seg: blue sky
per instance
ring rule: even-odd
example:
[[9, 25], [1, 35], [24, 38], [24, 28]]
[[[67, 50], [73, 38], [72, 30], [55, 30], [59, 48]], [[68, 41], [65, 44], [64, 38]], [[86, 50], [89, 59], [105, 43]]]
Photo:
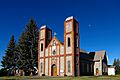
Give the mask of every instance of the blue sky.
[[102, 50], [106, 50], [109, 58], [109, 64], [112, 64], [114, 58], [119, 58], [120, 54], [120, 35], [119, 37], [120, 31], [120, 1], [118, 0], [1, 0], [0, 3], [0, 61], [1, 61], [6, 49], [9, 42], [10, 38], [12, 34], [15, 36], [16, 41], [17, 41], [21, 33], [24, 29], [26, 25], [32, 17], [35, 20], [39, 28], [43, 25], [46, 24], [51, 28], [54, 30], [52, 31], [57, 33], [57, 38], [62, 41], [63, 41], [63, 31], [64, 23], [65, 19], [69, 16], [73, 16], [79, 21], [80, 25], [80, 39], [81, 37], [80, 43], [80, 47], [85, 50], [90, 51]]

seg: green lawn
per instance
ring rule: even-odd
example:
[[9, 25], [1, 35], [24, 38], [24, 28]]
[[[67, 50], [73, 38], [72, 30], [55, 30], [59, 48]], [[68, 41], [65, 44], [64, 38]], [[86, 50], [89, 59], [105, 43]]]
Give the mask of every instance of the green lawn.
[[117, 76], [101, 76], [97, 77], [93, 76], [87, 76], [73, 77], [46, 77], [32, 76], [10, 76], [0, 77], [0, 80], [120, 80], [120, 75], [115, 75]]

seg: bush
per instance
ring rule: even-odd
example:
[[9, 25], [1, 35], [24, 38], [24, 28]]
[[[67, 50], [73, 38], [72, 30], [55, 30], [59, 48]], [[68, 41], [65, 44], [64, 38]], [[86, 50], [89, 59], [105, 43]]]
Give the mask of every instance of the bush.
[[120, 66], [116, 66], [115, 70], [116, 68], [116, 74], [120, 74]]
[[7, 76], [8, 71], [6, 69], [2, 68], [1, 70], [0, 68], [0, 76]]

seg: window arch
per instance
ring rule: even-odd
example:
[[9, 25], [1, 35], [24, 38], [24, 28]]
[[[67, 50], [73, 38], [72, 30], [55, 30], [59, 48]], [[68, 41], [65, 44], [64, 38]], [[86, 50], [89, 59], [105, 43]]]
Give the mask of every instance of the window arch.
[[69, 48], [71, 46], [70, 41], [71, 43], [70, 38], [71, 37], [68, 37], [68, 46]]
[[41, 61], [40, 66], [40, 71], [42, 74], [43, 67], [43, 63]]
[[71, 60], [67, 61], [68, 71], [69, 72], [71, 72], [71, 68], [70, 70], [71, 66], [70, 61]]

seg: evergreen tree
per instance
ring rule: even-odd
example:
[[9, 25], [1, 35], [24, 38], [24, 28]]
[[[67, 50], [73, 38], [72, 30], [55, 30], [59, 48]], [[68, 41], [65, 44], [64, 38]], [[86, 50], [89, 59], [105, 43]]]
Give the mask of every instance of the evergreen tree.
[[6, 51], [5, 56], [3, 56], [2, 65], [4, 68], [5, 69], [11, 71], [9, 70], [13, 70], [11, 72], [15, 70], [16, 69], [21, 69], [25, 71], [26, 72], [31, 72], [29, 73], [35, 72], [34, 69], [35, 71], [34, 67], [37, 67], [37, 63], [38, 59], [37, 60], [38, 56], [37, 58], [38, 54], [38, 38], [39, 32], [36, 24], [34, 20], [32, 18], [28, 24], [27, 24], [25, 29], [22, 33], [18, 41], [18, 42], [17, 46], [14, 39], [14, 36], [12, 36]]
[[39, 33], [38, 35], [39, 32], [36, 24], [34, 20], [32, 19], [31, 18], [30, 22], [26, 27], [25, 31], [26, 35], [27, 45], [29, 50], [28, 53], [28, 57], [27, 58], [29, 59], [29, 63], [28, 64], [30, 65], [27, 65], [31, 68], [33, 68], [35, 65], [37, 68], [37, 62], [38, 58], [37, 60], [38, 53], [37, 55], [38, 51], [38, 37]]
[[120, 62], [119, 58], [116, 59], [115, 57], [113, 64], [115, 67], [117, 75], [118, 74], [120, 74]]
[[116, 62], [117, 62], [115, 57], [113, 64], [113, 66], [116, 66]]
[[14, 69], [15, 67], [15, 48], [16, 44], [13, 34], [8, 45], [7, 49], [5, 53], [5, 56], [3, 56], [3, 60], [1, 61], [2, 65], [3, 68], [4, 66], [4, 69], [9, 70], [9, 71]]
[[30, 72], [35, 72], [33, 71], [35, 66], [36, 68], [37, 66], [37, 62], [38, 58], [37, 60], [38, 50], [38, 32], [39, 32], [35, 22], [32, 18], [27, 26], [26, 25], [25, 31], [23, 31], [20, 38], [19, 37], [18, 45], [16, 51], [17, 49], [16, 53], [19, 55], [17, 59], [18, 59], [17, 62], [18, 69], [19, 68], [26, 70]]
[[116, 64], [116, 66], [120, 66], [120, 61], [118, 57]]
[[16, 44], [16, 49], [15, 53], [17, 54], [16, 59], [16, 66], [18, 69], [22, 69], [25, 64], [24, 65], [25, 61], [25, 53], [26, 49], [25, 51], [25, 45], [24, 47], [25, 43], [24, 40], [25, 42], [24, 37], [25, 39], [24, 35], [25, 36], [24, 32], [23, 32], [20, 37], [17, 45]]

